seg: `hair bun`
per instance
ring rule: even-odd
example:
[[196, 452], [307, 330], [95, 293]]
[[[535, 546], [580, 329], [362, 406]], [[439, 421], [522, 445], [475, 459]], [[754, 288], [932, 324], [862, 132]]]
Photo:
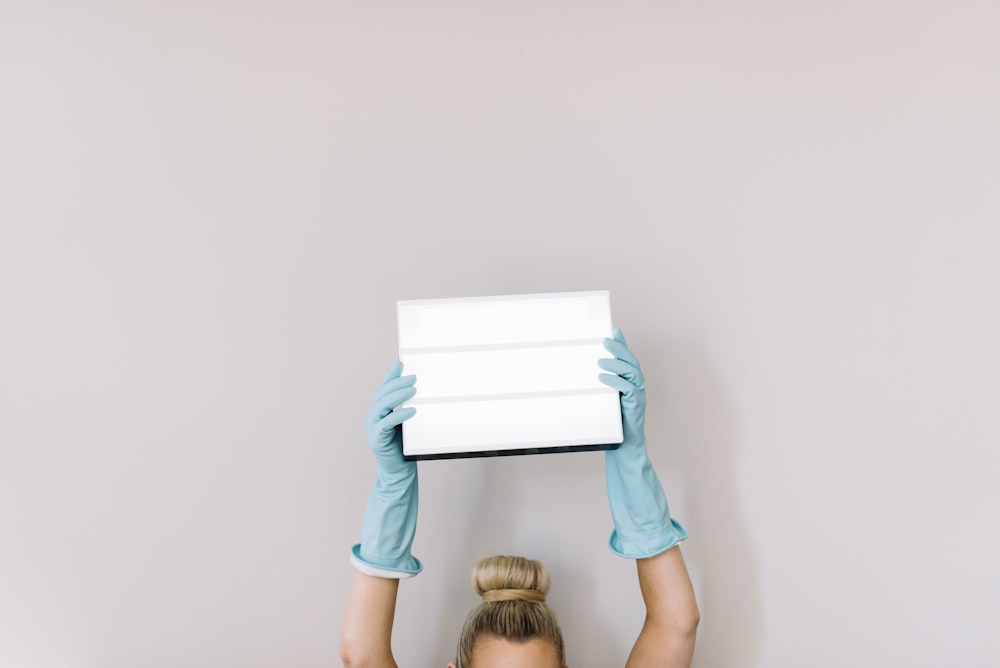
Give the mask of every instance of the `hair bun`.
[[477, 563], [472, 576], [473, 589], [481, 596], [485, 602], [510, 601], [526, 601], [543, 603], [550, 587], [549, 575], [541, 562], [522, 557], [500, 555], [482, 559]]

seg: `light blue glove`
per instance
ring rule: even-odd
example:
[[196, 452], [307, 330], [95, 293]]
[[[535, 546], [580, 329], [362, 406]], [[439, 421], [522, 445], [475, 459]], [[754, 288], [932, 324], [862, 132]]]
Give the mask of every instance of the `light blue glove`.
[[604, 346], [615, 359], [600, 359], [598, 365], [607, 372], [599, 375], [599, 381], [621, 392], [624, 441], [616, 450], [609, 450], [605, 452], [606, 480], [612, 516], [615, 527], [609, 539], [609, 546], [614, 553], [626, 558], [646, 558], [664, 552], [688, 537], [687, 530], [670, 517], [669, 508], [660, 482], [648, 457], [644, 432], [644, 422], [646, 405], [644, 379], [637, 359], [628, 348], [621, 330], [615, 327], [612, 339], [604, 338]]
[[418, 502], [418, 480], [416, 463], [403, 459], [401, 423], [415, 414], [416, 410], [412, 407], [393, 410], [416, 395], [415, 375], [401, 376], [403, 365], [397, 362], [384, 377], [373, 400], [365, 422], [366, 437], [375, 455], [378, 466], [378, 476], [369, 497], [364, 517], [361, 542], [352, 548], [352, 562], [357, 569], [369, 575], [388, 578], [406, 578], [418, 574], [423, 568], [421, 562], [412, 556], [410, 552], [416, 529]]

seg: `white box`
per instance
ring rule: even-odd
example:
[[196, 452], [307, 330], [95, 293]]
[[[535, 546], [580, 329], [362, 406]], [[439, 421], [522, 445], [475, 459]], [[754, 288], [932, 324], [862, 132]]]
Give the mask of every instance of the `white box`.
[[417, 395], [404, 405], [416, 407], [417, 414], [403, 424], [404, 455], [409, 459], [464, 457], [613, 448], [623, 441], [619, 392], [600, 383], [597, 359], [609, 356], [601, 341], [613, 334], [608, 291], [593, 291], [447, 299], [397, 301], [399, 356], [404, 365], [404, 374], [417, 374]]

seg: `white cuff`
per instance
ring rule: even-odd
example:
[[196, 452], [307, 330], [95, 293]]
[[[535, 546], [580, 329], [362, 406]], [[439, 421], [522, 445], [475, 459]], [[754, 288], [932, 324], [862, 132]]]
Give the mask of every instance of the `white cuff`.
[[353, 552], [350, 557], [352, 565], [360, 572], [366, 575], [387, 579], [405, 579], [413, 577], [418, 573], [401, 571], [379, 568], [366, 563], [357, 558]]

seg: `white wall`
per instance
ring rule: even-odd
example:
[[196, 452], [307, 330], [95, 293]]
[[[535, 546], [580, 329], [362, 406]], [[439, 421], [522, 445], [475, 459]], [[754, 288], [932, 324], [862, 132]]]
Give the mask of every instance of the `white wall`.
[[[364, 502], [376, 469], [362, 437], [362, 418], [378, 379], [394, 358], [395, 299], [605, 288], [649, 379], [651, 449], [675, 512], [693, 535], [684, 548], [703, 610], [697, 667], [994, 666], [999, 658], [998, 489], [1000, 130], [1000, 8], [993, 2], [467, 2], [439, 3], [185, 2], [3, 3], [0, 20], [0, 666], [337, 666], [338, 631]], [[394, 646], [403, 665], [445, 665], [473, 596], [466, 577], [475, 558], [497, 552], [523, 553], [546, 561], [575, 667], [620, 665], [642, 621], [633, 567], [604, 547], [610, 526], [600, 454], [423, 463], [417, 553], [427, 570], [402, 586]]]

